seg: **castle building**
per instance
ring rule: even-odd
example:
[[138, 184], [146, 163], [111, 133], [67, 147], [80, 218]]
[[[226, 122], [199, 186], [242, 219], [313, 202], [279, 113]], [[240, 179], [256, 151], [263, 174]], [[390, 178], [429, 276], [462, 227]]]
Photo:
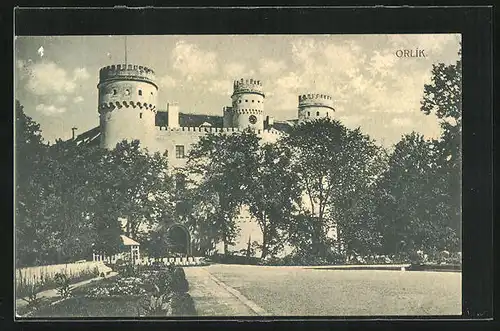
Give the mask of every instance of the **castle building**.
[[[99, 73], [98, 92], [98, 110], [100, 122], [99, 126], [79, 135], [74, 141], [78, 144], [98, 144], [104, 148], [111, 149], [124, 139], [131, 140], [137, 139], [151, 152], [159, 152], [167, 156], [169, 165], [173, 169], [185, 167], [190, 148], [201, 137], [209, 133], [221, 133], [230, 134], [251, 128], [261, 137], [261, 142], [273, 143], [286, 134], [295, 123], [326, 117], [334, 117], [333, 99], [329, 95], [319, 94], [305, 94], [298, 97], [298, 119], [286, 121], [275, 121], [273, 117], [264, 113], [265, 96], [262, 81], [253, 79], [242, 79], [234, 81], [230, 106], [223, 107], [221, 116], [182, 113], [178, 103], [170, 102], [162, 109], [157, 103], [159, 90], [153, 70], [144, 66], [128, 64], [118, 64], [101, 68]], [[241, 230], [240, 237], [231, 249], [236, 251], [246, 247], [249, 237], [257, 241], [262, 241], [262, 234], [258, 225], [252, 218], [247, 209], [242, 208], [238, 220]], [[191, 233], [186, 236], [191, 239]]]

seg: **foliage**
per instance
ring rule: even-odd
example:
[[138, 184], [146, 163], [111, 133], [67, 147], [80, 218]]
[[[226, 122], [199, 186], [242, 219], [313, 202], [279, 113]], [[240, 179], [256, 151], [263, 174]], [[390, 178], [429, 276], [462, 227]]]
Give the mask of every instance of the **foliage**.
[[389, 158], [389, 168], [378, 183], [377, 191], [379, 194], [376, 212], [379, 218], [379, 229], [383, 236], [383, 251], [388, 253], [392, 252], [410, 254], [410, 252], [422, 249], [430, 251], [452, 248], [456, 249], [457, 243], [457, 234], [448, 222], [446, 200], [442, 198], [448, 194], [446, 186], [440, 172], [435, 141], [425, 139], [415, 132], [404, 136], [402, 140], [396, 144], [394, 151]]
[[27, 302], [27, 307], [26, 307], [28, 311], [40, 309], [43, 305], [44, 301], [41, 297], [38, 296], [39, 291], [40, 293], [40, 288], [38, 284], [34, 283], [33, 284], [29, 284], [27, 287], [27, 293], [26, 297], [22, 297], [22, 301], [23, 300]]
[[72, 293], [72, 289], [70, 285], [70, 280], [68, 276], [66, 274], [62, 273], [58, 273], [55, 275], [55, 279], [57, 286], [57, 291], [59, 295], [63, 298], [68, 298], [71, 294]]
[[291, 166], [292, 158], [291, 150], [279, 144], [264, 144], [254, 155], [256, 161], [245, 164], [250, 167], [249, 172], [253, 174], [249, 189], [248, 188], [245, 202], [249, 207], [249, 211], [255, 218], [261, 229], [263, 236], [263, 240], [260, 247], [261, 251], [261, 258], [265, 258], [269, 254], [273, 255], [279, 252], [282, 248], [286, 237], [288, 226], [297, 210], [300, 203], [300, 197], [301, 193], [298, 185], [298, 179]]
[[[292, 172], [297, 175], [299, 184], [304, 193], [304, 208], [302, 212], [303, 218], [307, 218], [309, 241], [312, 254], [326, 255], [328, 246], [325, 242], [328, 233], [336, 228], [340, 240], [345, 250], [355, 250], [359, 234], [351, 226], [353, 219], [361, 226], [367, 226], [364, 218], [360, 215], [364, 205], [364, 197], [377, 178], [383, 167], [383, 151], [366, 135], [362, 134], [359, 128], [354, 130], [348, 129], [339, 122], [326, 118], [300, 124], [291, 131], [289, 136], [284, 139], [285, 144], [292, 150]], [[302, 244], [302, 249], [307, 245]]]
[[196, 188], [195, 201], [199, 208], [205, 215], [206, 228], [214, 230], [212, 240], [224, 243], [224, 253], [228, 254], [228, 246], [232, 243], [239, 231], [234, 218], [244, 202], [246, 193], [253, 179], [250, 164], [256, 161], [254, 155], [259, 147], [258, 143], [259, 139], [252, 131], [245, 131], [233, 134], [209, 134], [201, 138], [191, 149], [187, 160], [188, 172], [194, 179], [192, 183]]
[[23, 107], [17, 101], [16, 108], [16, 261], [16, 267], [49, 264], [66, 263], [88, 257], [93, 252], [109, 255], [119, 252], [121, 245], [120, 235], [122, 231], [121, 218], [126, 220], [126, 234], [133, 237], [138, 235], [141, 225], [152, 226], [172, 210], [170, 178], [166, 172], [167, 163], [165, 158], [158, 153], [152, 155], [140, 147], [139, 141], [120, 142], [114, 150], [109, 151], [96, 146], [78, 146], [71, 141], [58, 141], [53, 145], [44, 145], [38, 124], [25, 115]]

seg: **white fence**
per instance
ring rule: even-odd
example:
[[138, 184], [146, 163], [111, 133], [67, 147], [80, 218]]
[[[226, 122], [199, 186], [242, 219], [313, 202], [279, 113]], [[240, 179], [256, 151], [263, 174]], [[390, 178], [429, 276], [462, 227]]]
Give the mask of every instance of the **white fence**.
[[153, 258], [143, 257], [134, 261], [136, 264], [145, 265], [149, 265], [158, 262], [165, 264], [178, 265], [199, 265], [203, 263], [204, 263], [203, 258], [201, 257], [194, 257], [191, 256], [187, 257], [166, 257], [157, 259]]
[[89, 275], [97, 270], [99, 274], [103, 273], [105, 274], [112, 269], [106, 266], [105, 266], [103, 262], [95, 262], [91, 261], [88, 262], [64, 264], [30, 267], [16, 269], [15, 279], [17, 288], [22, 285], [39, 284], [54, 279], [55, 274], [59, 273], [63, 273], [67, 275], [69, 279], [75, 279], [80, 277], [83, 275]]

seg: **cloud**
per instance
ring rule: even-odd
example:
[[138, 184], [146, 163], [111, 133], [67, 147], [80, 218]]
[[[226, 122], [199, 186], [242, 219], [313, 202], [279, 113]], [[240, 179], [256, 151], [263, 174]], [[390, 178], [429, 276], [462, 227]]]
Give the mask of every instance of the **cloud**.
[[173, 68], [178, 71], [184, 76], [191, 80], [195, 77], [214, 74], [217, 68], [217, 62], [216, 64], [217, 57], [215, 52], [200, 50], [197, 45], [187, 43], [184, 41], [178, 41], [171, 54]]
[[65, 107], [57, 107], [53, 105], [38, 104], [35, 109], [37, 111], [49, 116], [61, 114], [67, 111]]
[[87, 80], [90, 76], [86, 68], [78, 68], [73, 70], [73, 80]]
[[73, 101], [75, 103], [80, 103], [84, 101], [84, 98], [82, 96], [78, 96], [74, 98]]
[[352, 115], [340, 116], [339, 119], [340, 121], [347, 126], [359, 125], [359, 123], [366, 117], [362, 115], [354, 114], [356, 115]]
[[177, 84], [176, 80], [172, 77], [168, 75], [163, 75], [159, 80], [159, 85], [164, 88], [172, 88], [176, 86], [177, 86]]
[[61, 103], [62, 103], [66, 102], [67, 98], [68, 97], [64, 95], [60, 95], [56, 97], [56, 102]]
[[207, 83], [207, 87], [209, 92], [212, 93], [226, 96], [230, 96], [232, 94], [233, 90], [233, 85], [232, 81], [228, 80], [212, 80], [208, 82]]
[[259, 60], [259, 72], [264, 75], [272, 75], [277, 73], [281, 71], [286, 68], [286, 66], [285, 62], [281, 60], [266, 59], [263, 59]]
[[246, 66], [244, 64], [233, 62], [232, 62], [225, 65], [224, 66], [223, 70], [226, 76], [236, 79], [243, 75], [244, 74], [246, 70]]
[[78, 81], [88, 79], [90, 76], [85, 68], [78, 68], [73, 71], [72, 75], [69, 75], [66, 70], [60, 67], [53, 62], [43, 62], [39, 63], [25, 63], [25, 69], [28, 76], [28, 81], [26, 85], [26, 89], [35, 95], [40, 96], [59, 94], [68, 94], [73, 93], [76, 89]]
[[412, 125], [413, 123], [413, 121], [411, 119], [407, 118], [394, 118], [391, 120], [391, 124], [394, 126], [407, 127]]

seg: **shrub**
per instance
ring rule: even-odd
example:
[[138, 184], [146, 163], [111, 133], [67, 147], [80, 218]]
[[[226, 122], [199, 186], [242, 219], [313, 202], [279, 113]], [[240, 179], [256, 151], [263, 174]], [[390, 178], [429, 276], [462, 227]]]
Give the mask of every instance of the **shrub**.
[[185, 276], [185, 272], [184, 272], [183, 268], [176, 268], [173, 272], [172, 279], [172, 290], [175, 292], [180, 293], [184, 293], [188, 292], [189, 288], [189, 285]]
[[191, 316], [196, 315], [196, 311], [193, 299], [188, 293], [180, 293], [178, 292], [173, 294], [171, 301], [172, 315], [177, 316]]
[[55, 281], [57, 285], [57, 291], [60, 296], [64, 298], [68, 298], [71, 294], [71, 290], [70, 281], [66, 274], [61, 273], [57, 273], [55, 276]]
[[155, 295], [150, 295], [141, 305], [145, 315], [148, 316], [167, 316], [172, 314], [171, 297], [166, 293], [157, 296]]
[[31, 283], [33, 284], [28, 284], [26, 288], [27, 292], [26, 293], [26, 297], [22, 298], [23, 300], [27, 302], [27, 304], [26, 308], [29, 310], [37, 310], [41, 308], [43, 304], [43, 300], [38, 295], [38, 294], [40, 290], [39, 285], [35, 283]]

